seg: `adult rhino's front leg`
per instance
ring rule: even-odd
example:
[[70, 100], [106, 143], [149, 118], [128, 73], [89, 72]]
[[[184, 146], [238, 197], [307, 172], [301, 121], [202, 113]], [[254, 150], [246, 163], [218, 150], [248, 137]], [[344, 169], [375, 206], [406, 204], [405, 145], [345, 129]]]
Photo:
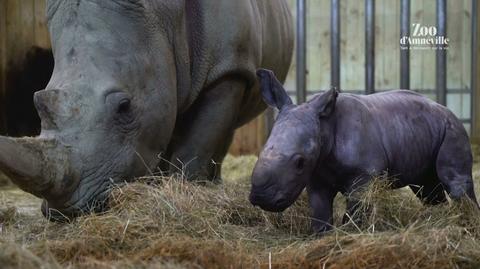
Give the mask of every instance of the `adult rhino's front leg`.
[[242, 101], [246, 86], [246, 82], [242, 79], [230, 78], [225, 78], [210, 88], [202, 92], [197, 100], [185, 114], [180, 116], [173, 139], [170, 151], [170, 171], [174, 173], [184, 173], [188, 180], [220, 180], [221, 163], [225, 156], [232, 141], [238, 118]]

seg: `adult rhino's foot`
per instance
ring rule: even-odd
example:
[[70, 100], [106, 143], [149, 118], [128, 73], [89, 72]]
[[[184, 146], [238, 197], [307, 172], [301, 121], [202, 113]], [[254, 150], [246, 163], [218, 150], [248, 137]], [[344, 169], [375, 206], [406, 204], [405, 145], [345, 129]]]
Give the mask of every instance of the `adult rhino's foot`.
[[201, 164], [191, 166], [190, 168], [185, 170], [185, 172], [184, 176], [187, 181], [201, 184], [208, 183], [217, 183], [215, 184], [221, 183], [220, 173], [217, 174], [218, 168], [217, 170], [214, 163], [213, 160], [211, 164], [207, 164], [199, 165]]
[[183, 180], [196, 183], [221, 183], [221, 162], [216, 162], [210, 158], [204, 157], [191, 157], [183, 154], [181, 155], [175, 155], [171, 158], [169, 170], [169, 174], [174, 175], [178, 177]]
[[109, 209], [107, 196], [93, 201], [86, 203], [84, 207], [80, 208], [76, 208], [74, 207], [58, 209], [54, 207], [49, 206], [47, 201], [43, 200], [41, 207], [41, 211], [44, 217], [53, 222], [66, 223], [73, 221], [76, 218], [87, 214], [94, 213], [96, 214], [103, 213]]
[[60, 211], [56, 209], [48, 207], [48, 203], [44, 200], [42, 203], [41, 207], [41, 211], [44, 217], [50, 221], [55, 222], [66, 223], [71, 222], [74, 218], [78, 216], [78, 214], [74, 214], [70, 212], [66, 213], [68, 212], [63, 213]]

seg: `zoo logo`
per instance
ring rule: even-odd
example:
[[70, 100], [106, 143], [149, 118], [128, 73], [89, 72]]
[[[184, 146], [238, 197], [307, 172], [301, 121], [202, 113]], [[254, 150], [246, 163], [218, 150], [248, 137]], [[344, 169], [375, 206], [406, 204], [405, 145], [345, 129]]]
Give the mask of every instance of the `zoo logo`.
[[425, 26], [418, 23], [413, 23], [412, 28], [413, 32], [411, 36], [405, 35], [400, 38], [400, 49], [440, 49], [444, 50], [447, 49], [450, 41], [447, 37], [442, 35], [438, 35], [437, 27], [433, 26]]
[[437, 28], [435, 26], [431, 26], [427, 27], [428, 26], [422, 26], [418, 23], [417, 23], [412, 24], [412, 25], [414, 29], [413, 34], [414, 37], [436, 36], [437, 32]]

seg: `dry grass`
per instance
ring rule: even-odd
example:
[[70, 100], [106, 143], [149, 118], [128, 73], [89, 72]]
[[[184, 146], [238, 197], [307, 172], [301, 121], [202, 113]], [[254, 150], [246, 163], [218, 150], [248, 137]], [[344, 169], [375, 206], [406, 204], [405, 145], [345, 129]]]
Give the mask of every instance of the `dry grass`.
[[0, 187], [5, 187], [10, 185], [11, 184], [7, 177], [1, 172], [0, 173]]
[[[185, 183], [175, 178], [155, 178], [155, 184], [139, 182], [114, 190], [110, 200], [111, 210], [103, 215], [93, 215], [80, 218], [70, 224], [49, 223], [40, 216], [37, 200], [17, 190], [0, 191], [0, 268], [241, 268], [269, 268], [269, 253], [271, 253], [272, 268], [398, 268], [480, 268], [480, 214], [468, 204], [455, 204], [432, 207], [424, 207], [409, 190], [387, 190], [381, 182], [370, 186], [364, 198], [365, 208], [361, 223], [350, 223], [341, 227], [339, 222], [344, 211], [344, 198], [338, 197], [336, 201], [336, 230], [321, 238], [311, 236], [305, 195], [283, 214], [267, 213], [251, 206], [247, 200], [249, 189], [249, 176], [255, 161], [255, 157], [228, 158], [224, 166], [225, 184], [201, 186]], [[476, 160], [475, 173], [477, 188], [480, 184], [480, 163]]]

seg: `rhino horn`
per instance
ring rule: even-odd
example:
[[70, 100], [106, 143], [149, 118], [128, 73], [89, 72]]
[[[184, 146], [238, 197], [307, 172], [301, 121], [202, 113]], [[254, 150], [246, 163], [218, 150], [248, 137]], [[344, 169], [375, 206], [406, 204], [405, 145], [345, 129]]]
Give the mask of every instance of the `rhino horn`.
[[61, 180], [66, 176], [65, 164], [67, 160], [66, 148], [60, 147], [56, 141], [52, 139], [30, 138], [31, 137], [21, 138], [13, 138], [0, 136], [0, 170], [4, 172], [17, 185], [23, 190], [31, 193], [41, 198], [51, 197], [53, 195], [60, 194], [62, 186]]

